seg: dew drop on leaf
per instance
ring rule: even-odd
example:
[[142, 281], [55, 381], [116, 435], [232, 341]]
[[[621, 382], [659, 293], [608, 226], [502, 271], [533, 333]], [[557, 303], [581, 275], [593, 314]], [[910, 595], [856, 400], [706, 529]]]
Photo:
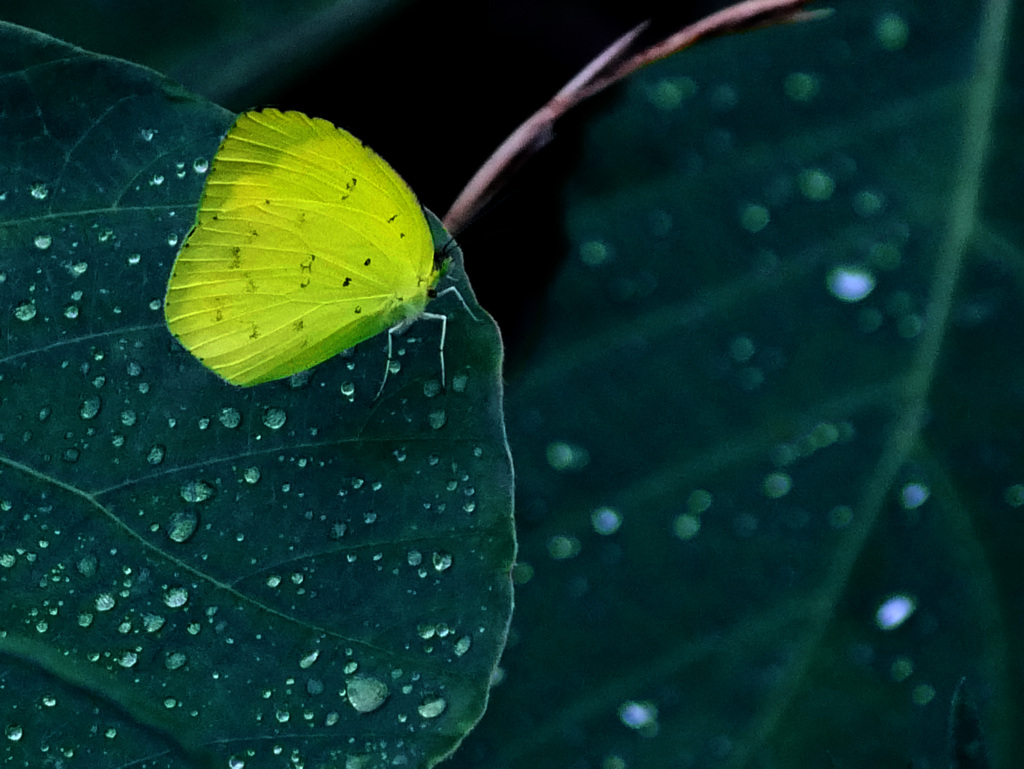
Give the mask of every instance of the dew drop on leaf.
[[348, 680], [346, 686], [346, 692], [349, 702], [355, 710], [361, 713], [369, 713], [379, 708], [387, 698], [389, 693], [387, 685], [378, 679], [368, 675], [356, 675]]
[[429, 719], [438, 717], [443, 713], [447, 706], [446, 700], [439, 695], [431, 694], [424, 697], [418, 706], [417, 710], [421, 717]]
[[195, 533], [198, 523], [198, 516], [192, 510], [184, 510], [173, 513], [169, 519], [167, 529], [167, 535], [173, 542], [182, 543], [187, 542]]

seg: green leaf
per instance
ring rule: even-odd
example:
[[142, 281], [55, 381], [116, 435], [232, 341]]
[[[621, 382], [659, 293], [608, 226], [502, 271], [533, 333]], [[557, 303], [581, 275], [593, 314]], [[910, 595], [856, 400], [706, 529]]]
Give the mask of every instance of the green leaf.
[[[1024, 224], [1019, 189], [1024, 174], [1020, 21], [1011, 31], [1007, 3], [838, 1], [830, 18], [710, 42], [645, 70], [626, 85], [617, 104], [589, 126], [582, 160], [567, 196], [571, 251], [551, 295], [540, 342], [521, 379], [509, 383], [509, 434], [516, 460], [521, 569], [506, 678], [484, 723], [454, 760], [459, 767], [827, 767], [915, 767], [948, 765], [947, 705], [961, 675], [972, 681], [995, 767], [1015, 767], [1024, 751], [1023, 613], [1021, 603], [1024, 484]], [[858, 301], [852, 290], [863, 280], [872, 291]], [[900, 599], [913, 611], [898, 624]]]
[[511, 465], [503, 430], [499, 339], [494, 324], [476, 304], [457, 251], [449, 277], [481, 321], [475, 323], [456, 300], [440, 299], [431, 310], [448, 312], [447, 389], [441, 389], [437, 323], [418, 323], [396, 344], [397, 363], [379, 402], [373, 400], [387, 362], [382, 336], [299, 377], [246, 390], [224, 384], [173, 342], [160, 308], [170, 265], [192, 221], [208, 162], [233, 116], [147, 69], [91, 54], [10, 24], [0, 27], [0, 456], [0, 674], [5, 692], [0, 724], [8, 766], [319, 767], [429, 766], [452, 751], [482, 714], [511, 611]]

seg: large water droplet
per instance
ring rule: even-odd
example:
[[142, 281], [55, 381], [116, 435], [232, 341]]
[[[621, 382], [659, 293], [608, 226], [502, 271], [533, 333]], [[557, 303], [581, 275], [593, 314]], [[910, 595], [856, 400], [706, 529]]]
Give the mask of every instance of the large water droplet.
[[621, 722], [628, 727], [634, 729], [644, 729], [652, 727], [657, 723], [658, 709], [653, 703], [645, 701], [626, 701], [619, 707], [619, 717]]
[[37, 311], [35, 304], [30, 301], [22, 301], [16, 305], [13, 312], [15, 317], [19, 320], [24, 321], [28, 321], [36, 317]]
[[104, 612], [113, 609], [116, 603], [114, 596], [109, 593], [102, 593], [95, 600], [95, 606], [98, 611]]
[[916, 610], [916, 601], [908, 595], [895, 595], [886, 599], [879, 607], [876, 612], [876, 623], [881, 630], [894, 630], [904, 623]]
[[463, 636], [457, 640], [454, 646], [454, 651], [457, 656], [462, 656], [470, 649], [472, 641], [471, 637], [467, 635], [468, 636]]
[[174, 587], [166, 590], [163, 597], [164, 604], [171, 608], [179, 608], [185, 605], [188, 599], [188, 590], [184, 587]]
[[450, 553], [439, 551], [432, 554], [432, 561], [434, 569], [439, 572], [445, 571], [452, 566], [453, 559]]
[[95, 418], [101, 410], [102, 402], [98, 396], [88, 398], [82, 402], [79, 413], [81, 418], [87, 420]]
[[231, 429], [238, 427], [241, 421], [241, 415], [239, 411], [232, 407], [223, 407], [218, 414], [218, 421], [226, 428]]
[[445, 699], [439, 695], [433, 694], [428, 694], [423, 699], [417, 708], [418, 713], [424, 718], [434, 718], [441, 715], [447, 707], [447, 703]]
[[167, 529], [167, 536], [173, 541], [179, 543], [185, 543], [193, 536], [197, 528], [198, 522], [198, 517], [194, 511], [188, 510], [174, 512], [169, 519]]
[[265, 426], [271, 429], [279, 429], [284, 426], [287, 417], [286, 413], [283, 409], [275, 407], [269, 407], [264, 410], [262, 421]]
[[204, 481], [192, 479], [184, 482], [181, 487], [180, 491], [180, 495], [183, 500], [189, 503], [201, 503], [211, 498], [214, 494], [214, 488]]
[[166, 670], [177, 670], [186, 664], [187, 660], [187, 655], [181, 652], [171, 652], [166, 655], [164, 663]]
[[127, 668], [131, 668], [137, 663], [138, 655], [133, 651], [126, 651], [116, 658], [117, 663], [122, 667]]
[[829, 292], [838, 299], [845, 302], [857, 302], [867, 297], [873, 290], [875, 286], [875, 279], [872, 273], [864, 269], [856, 267], [837, 267], [828, 274], [826, 281]]
[[361, 713], [369, 713], [379, 708], [387, 698], [389, 693], [387, 685], [376, 678], [366, 675], [355, 675], [347, 681], [346, 691], [349, 702], [355, 710]]

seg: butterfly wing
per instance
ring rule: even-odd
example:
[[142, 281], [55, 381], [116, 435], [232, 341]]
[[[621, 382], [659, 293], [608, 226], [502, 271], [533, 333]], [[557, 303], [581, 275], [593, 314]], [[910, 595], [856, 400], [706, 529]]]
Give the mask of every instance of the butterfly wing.
[[415, 194], [384, 160], [346, 131], [301, 113], [266, 110], [242, 114], [224, 139], [214, 159], [193, 229], [175, 260], [165, 301], [165, 317], [172, 333], [211, 370], [234, 384], [249, 386], [300, 372], [424, 310], [428, 291], [437, 281], [430, 230]]

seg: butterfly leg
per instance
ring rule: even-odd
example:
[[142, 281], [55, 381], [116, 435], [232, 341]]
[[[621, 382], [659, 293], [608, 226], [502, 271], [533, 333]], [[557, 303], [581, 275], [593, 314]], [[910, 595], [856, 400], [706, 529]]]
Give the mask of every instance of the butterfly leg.
[[[405, 321], [390, 328], [387, 335], [387, 356], [385, 372], [378, 390], [373, 400], [378, 401], [382, 394], [390, 372], [391, 364], [393, 360], [393, 339], [395, 335], [403, 333], [411, 325], [411, 321]], [[444, 348], [447, 325], [447, 316], [443, 314], [424, 312], [412, 320], [427, 319], [441, 321], [441, 330], [439, 348], [442, 391], [445, 389], [445, 369]]]
[[[470, 308], [456, 286], [453, 285], [448, 287], [437, 293], [434, 299], [440, 298], [442, 296], [452, 294], [456, 297], [473, 320], [480, 323], [480, 320]], [[424, 313], [424, 316], [431, 314], [429, 313]]]
[[405, 323], [401, 323], [388, 329], [387, 336], [387, 355], [384, 374], [378, 390], [372, 402], [379, 400], [382, 394], [390, 372], [390, 369], [393, 358], [393, 336], [398, 333], [402, 333], [408, 325]]
[[436, 320], [441, 321], [441, 328], [439, 348], [441, 379], [441, 389], [445, 392], [446, 386], [444, 348], [446, 335], [447, 321], [447, 316], [443, 314], [424, 312], [419, 317], [423, 319]]

